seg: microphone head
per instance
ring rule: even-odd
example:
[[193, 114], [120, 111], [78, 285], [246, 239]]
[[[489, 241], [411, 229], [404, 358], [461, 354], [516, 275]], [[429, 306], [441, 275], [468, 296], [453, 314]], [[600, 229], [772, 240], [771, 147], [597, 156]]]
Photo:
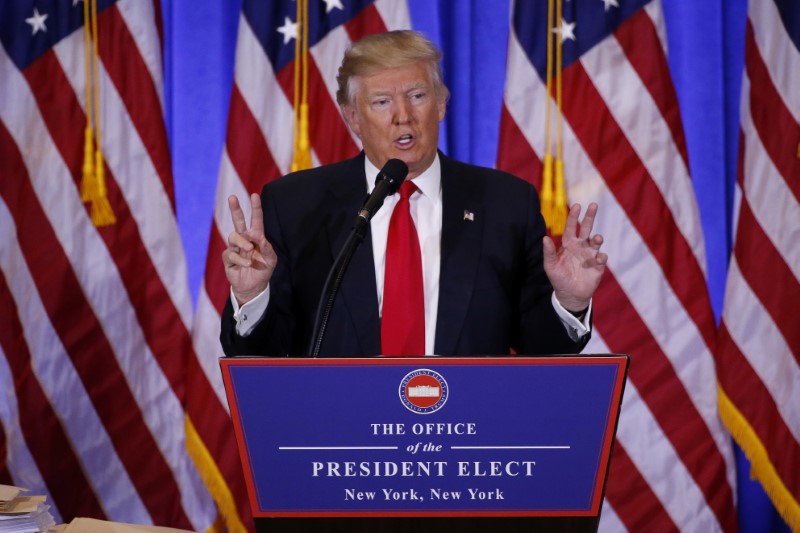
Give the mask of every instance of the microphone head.
[[398, 189], [407, 176], [409, 169], [404, 161], [397, 159], [390, 159], [385, 164], [376, 178], [376, 186], [380, 181], [384, 180], [388, 182], [390, 186], [390, 190], [389, 194], [394, 194]]

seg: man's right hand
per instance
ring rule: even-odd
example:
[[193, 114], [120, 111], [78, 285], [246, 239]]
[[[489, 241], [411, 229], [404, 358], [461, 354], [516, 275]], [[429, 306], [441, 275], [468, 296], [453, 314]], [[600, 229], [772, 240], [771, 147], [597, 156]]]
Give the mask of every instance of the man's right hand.
[[228, 202], [234, 227], [234, 231], [228, 237], [227, 249], [221, 254], [226, 275], [238, 304], [242, 305], [251, 300], [266, 289], [277, 264], [277, 256], [264, 234], [263, 213], [259, 194], [252, 194], [250, 198], [252, 209], [249, 230], [237, 197], [233, 195], [228, 198]]

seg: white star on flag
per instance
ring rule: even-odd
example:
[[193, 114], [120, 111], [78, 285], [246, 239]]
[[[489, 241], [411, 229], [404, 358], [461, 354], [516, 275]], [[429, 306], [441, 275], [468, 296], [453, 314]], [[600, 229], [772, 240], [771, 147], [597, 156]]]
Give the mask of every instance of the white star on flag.
[[326, 14], [330, 13], [334, 8], [341, 10], [345, 10], [341, 0], [322, 0], [326, 5]]
[[[562, 17], [560, 28], [554, 28], [552, 32], [561, 34], [562, 42], [567, 40], [571, 40], [575, 41], [576, 39], [574, 31], [576, 24], [575, 22], [566, 22]], [[610, 0], [615, 1], [617, 0]]]
[[298, 35], [298, 26], [296, 22], [292, 22], [288, 17], [285, 17], [284, 25], [278, 28], [277, 31], [283, 34], [283, 44], [288, 44], [291, 39], [296, 39]]
[[26, 19], [26, 22], [31, 25], [32, 29], [32, 35], [34, 35], [40, 30], [46, 33], [47, 29], [45, 23], [45, 19], [49, 16], [46, 14], [40, 14], [37, 8], [35, 8], [32, 16]]
[[604, 4], [605, 11], [608, 11], [610, 7], [614, 7], [619, 8], [619, 5], [617, 0], [602, 0]]

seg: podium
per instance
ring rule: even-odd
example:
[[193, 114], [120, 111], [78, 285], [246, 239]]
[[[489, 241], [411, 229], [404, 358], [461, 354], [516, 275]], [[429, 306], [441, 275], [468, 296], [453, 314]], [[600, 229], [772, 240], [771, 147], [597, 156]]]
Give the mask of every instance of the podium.
[[430, 531], [441, 528], [458, 531], [484, 531], [491, 527], [504, 531], [596, 531], [629, 362], [627, 355], [583, 355], [579, 356], [442, 358], [438, 357], [330, 359], [248, 358], [221, 359], [220, 363], [252, 510], [259, 531]]

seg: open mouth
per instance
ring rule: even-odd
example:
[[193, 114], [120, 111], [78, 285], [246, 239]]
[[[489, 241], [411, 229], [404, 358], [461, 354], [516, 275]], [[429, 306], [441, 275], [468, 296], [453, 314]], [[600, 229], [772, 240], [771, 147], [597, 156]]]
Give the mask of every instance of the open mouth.
[[406, 146], [413, 142], [414, 138], [411, 134], [404, 134], [399, 137], [394, 141], [401, 146]]

